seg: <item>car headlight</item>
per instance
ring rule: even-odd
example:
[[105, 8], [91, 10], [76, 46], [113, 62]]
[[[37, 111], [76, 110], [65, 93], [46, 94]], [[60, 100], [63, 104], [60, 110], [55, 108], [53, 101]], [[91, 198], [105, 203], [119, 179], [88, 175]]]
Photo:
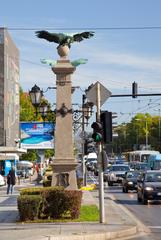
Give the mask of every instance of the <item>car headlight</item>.
[[133, 185], [133, 182], [130, 181], [129, 180], [128, 185]]
[[145, 190], [148, 191], [153, 191], [154, 190], [153, 187], [145, 187]]
[[115, 174], [113, 173], [111, 173], [111, 177], [115, 177]]

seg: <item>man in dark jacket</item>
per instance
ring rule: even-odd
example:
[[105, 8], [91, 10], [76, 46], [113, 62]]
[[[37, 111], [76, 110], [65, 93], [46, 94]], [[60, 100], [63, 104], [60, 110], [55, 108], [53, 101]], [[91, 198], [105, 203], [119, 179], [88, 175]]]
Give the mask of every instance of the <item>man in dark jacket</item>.
[[11, 169], [8, 174], [7, 177], [7, 194], [9, 194], [10, 190], [12, 195], [14, 184], [15, 186], [16, 180], [15, 173], [14, 169]]

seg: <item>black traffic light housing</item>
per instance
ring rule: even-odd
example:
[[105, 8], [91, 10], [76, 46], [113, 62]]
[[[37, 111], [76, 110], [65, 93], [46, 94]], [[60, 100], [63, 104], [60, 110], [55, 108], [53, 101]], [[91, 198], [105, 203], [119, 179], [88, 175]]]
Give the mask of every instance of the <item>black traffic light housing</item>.
[[135, 82], [133, 82], [132, 85], [132, 98], [136, 98], [138, 93], [138, 84]]
[[93, 122], [91, 126], [93, 128], [93, 132], [92, 137], [94, 140], [94, 142], [98, 142], [97, 143], [102, 141], [103, 138], [102, 125], [100, 122]]
[[102, 112], [101, 113], [101, 117], [100, 115], [102, 125], [103, 133], [103, 141], [104, 143], [108, 143], [112, 142], [112, 112], [104, 111]]
[[93, 141], [93, 139], [86, 139], [84, 143], [84, 154], [86, 155], [91, 152], [94, 152], [95, 150], [95, 145]]

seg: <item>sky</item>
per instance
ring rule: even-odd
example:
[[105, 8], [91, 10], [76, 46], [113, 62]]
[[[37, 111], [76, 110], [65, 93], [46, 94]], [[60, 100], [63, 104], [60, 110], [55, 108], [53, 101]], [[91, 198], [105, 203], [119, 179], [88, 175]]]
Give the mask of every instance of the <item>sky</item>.
[[[50, 67], [41, 63], [40, 59], [44, 58], [49, 59], [58, 60], [59, 58], [56, 50], [57, 44], [48, 42], [35, 36], [35, 31], [40, 30], [47, 30], [50, 32], [71, 32], [94, 31], [95, 33], [93, 38], [85, 40], [79, 43], [73, 43], [69, 55], [69, 60], [75, 60], [81, 58], [85, 58], [89, 60], [86, 64], [78, 66], [72, 77], [73, 86], [79, 86], [72, 96], [72, 102], [80, 105], [82, 100], [82, 95], [89, 85], [98, 81], [113, 94], [131, 94], [132, 88], [132, 84], [134, 81], [138, 83], [138, 93], [161, 93], [161, 16], [160, 12], [161, 6], [161, 0], [88, 0], [76, 1], [72, 0], [64, 1], [45, 0], [45, 1], [30, 0], [26, 1], [18, 0], [11, 1], [7, 0], [0, 0], [0, 6], [1, 10], [0, 19], [0, 27], [6, 27], [20, 52], [20, 84], [24, 91], [29, 91], [36, 84], [45, 92], [44, 95], [54, 105], [56, 93], [54, 89], [46, 91], [48, 87], [56, 86], [55, 82], [56, 78]], [[116, 112], [118, 116], [117, 121], [118, 124], [128, 121], [139, 112], [156, 115], [160, 114], [161, 96], [149, 97], [126, 98], [122, 97], [117, 98], [111, 97], [102, 105], [102, 110], [106, 110]]]

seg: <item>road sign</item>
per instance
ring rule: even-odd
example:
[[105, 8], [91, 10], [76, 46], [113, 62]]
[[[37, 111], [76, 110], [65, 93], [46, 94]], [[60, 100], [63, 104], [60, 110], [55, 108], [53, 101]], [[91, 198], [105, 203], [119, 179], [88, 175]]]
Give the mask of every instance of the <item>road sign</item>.
[[110, 97], [112, 93], [107, 89], [99, 82], [97, 82], [86, 92], [86, 96], [88, 99], [89, 100], [95, 105], [97, 105], [97, 84], [100, 84], [100, 97], [101, 97], [100, 101], [100, 105], [102, 106], [106, 100]]

